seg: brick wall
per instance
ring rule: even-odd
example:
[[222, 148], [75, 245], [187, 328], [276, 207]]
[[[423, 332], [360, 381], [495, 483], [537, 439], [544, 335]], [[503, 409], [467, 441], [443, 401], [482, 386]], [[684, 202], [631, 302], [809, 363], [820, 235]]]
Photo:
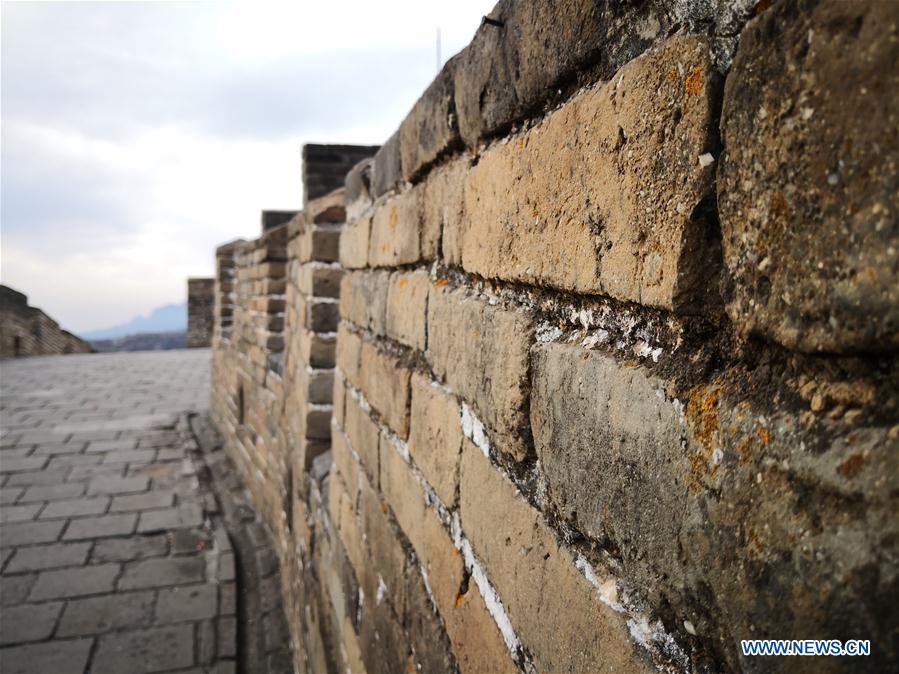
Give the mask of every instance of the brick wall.
[[[741, 638], [867, 638], [874, 655], [852, 666], [885, 672], [899, 661], [895, 624], [899, 432], [899, 287], [896, 105], [899, 10], [891, 2], [785, 1], [772, 3], [685, 3], [500, 2], [467, 49], [449, 61], [388, 142], [346, 176], [345, 189], [309, 206], [289, 226], [285, 372], [275, 375], [241, 365], [258, 346], [235, 341], [247, 295], [235, 292], [233, 333], [216, 341], [215, 410], [251, 488], [281, 546], [283, 579], [298, 671], [437, 672], [844, 671], [841, 659], [746, 659], [738, 653]], [[235, 424], [234, 387], [250, 380], [245, 424]], [[330, 396], [313, 375], [336, 362]], [[315, 223], [322, 211], [344, 226]]]
[[186, 344], [187, 348], [206, 348], [211, 347], [214, 322], [214, 278], [188, 278], [188, 289], [187, 312], [188, 316]]
[[0, 285], [0, 358], [25, 356], [79, 353], [92, 353], [93, 349], [88, 343], [62, 328], [41, 310], [28, 305], [27, 296], [6, 286]]

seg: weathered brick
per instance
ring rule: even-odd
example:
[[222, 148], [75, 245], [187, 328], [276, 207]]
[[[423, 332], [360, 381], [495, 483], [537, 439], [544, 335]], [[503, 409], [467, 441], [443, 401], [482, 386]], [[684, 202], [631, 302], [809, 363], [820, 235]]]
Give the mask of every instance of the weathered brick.
[[361, 530], [365, 535], [366, 546], [370, 556], [370, 567], [360, 571], [360, 582], [367, 592], [373, 592], [377, 597], [378, 587], [381, 581], [386, 588], [384, 594], [395, 609], [401, 613], [406, 600], [406, 554], [388, 518], [388, 506], [381, 499], [378, 492], [366, 478], [362, 477], [359, 481], [360, 490], [359, 501], [359, 513]]
[[57, 518], [76, 517], [88, 515], [100, 515], [106, 512], [109, 505], [109, 497], [104, 497], [85, 498], [49, 502], [40, 515], [40, 519], [50, 519]]
[[453, 290], [439, 282], [431, 287], [428, 306], [428, 342], [427, 357], [435, 373], [445, 381], [449, 387], [473, 404], [480, 418], [490, 429], [498, 447], [518, 459], [524, 458], [527, 449], [523, 439], [528, 424], [524, 411], [527, 394], [528, 350], [533, 332], [532, 319], [528, 314], [492, 306], [479, 299], [467, 297], [463, 290]]
[[373, 272], [354, 272], [346, 275], [342, 281], [341, 289], [340, 313], [343, 318], [352, 322], [361, 328], [370, 330], [376, 334], [386, 334], [386, 322], [388, 291], [390, 280], [390, 274], [385, 271], [375, 271]]
[[172, 625], [128, 632], [118, 632], [101, 637], [92, 661], [91, 672], [98, 674], [117, 674], [134, 671], [158, 671], [182, 669], [194, 665], [194, 625], [188, 624]]
[[164, 589], [159, 591], [156, 606], [156, 617], [158, 622], [168, 623], [208, 619], [216, 616], [218, 607], [218, 586], [214, 584], [198, 584]]
[[594, 586], [578, 572], [569, 553], [560, 547], [540, 515], [519, 494], [513, 484], [496, 469], [477, 447], [466, 441], [462, 456], [461, 503], [462, 527], [491, 582], [498, 592], [520, 639], [532, 655], [537, 670], [544, 671], [650, 672], [656, 669], [635, 653], [623, 617], [602, 603]]
[[[465, 154], [428, 174], [424, 187], [422, 215], [422, 253], [424, 258], [430, 260], [438, 257], [441, 252], [445, 263], [453, 265], [462, 265], [462, 234], [464, 203], [464, 189], [466, 178], [471, 166], [472, 160], [471, 155]], [[437, 250], [442, 239], [442, 251]]]
[[9, 573], [14, 573], [26, 571], [36, 571], [53, 568], [71, 566], [79, 566], [84, 564], [90, 551], [91, 542], [80, 542], [78, 543], [62, 543], [24, 547], [17, 548], [5, 571]]
[[610, 295], [619, 299], [676, 310], [692, 309], [707, 292], [707, 280], [715, 271], [714, 248], [701, 203], [710, 195], [714, 169], [699, 162], [701, 156], [715, 149], [714, 75], [705, 38], [677, 36], [624, 67], [609, 83], [581, 93], [534, 128], [482, 154], [466, 180], [462, 261], [465, 270], [486, 276], [555, 287], [571, 291]]
[[725, 90], [721, 129], [725, 146], [718, 179], [724, 258], [735, 284], [728, 312], [743, 335], [761, 334], [788, 347], [811, 352], [894, 351], [899, 345], [899, 191], [897, 187], [899, 136], [884, 131], [896, 129], [899, 47], [896, 38], [899, 4], [869, 0], [848, 3], [832, 0], [818, 3], [785, 1], [746, 25]]
[[427, 300], [430, 285], [428, 272], [420, 270], [415, 272], [395, 273], [390, 276], [386, 300], [386, 334], [392, 338], [413, 348], [423, 351], [426, 345]]
[[84, 517], [71, 520], [63, 537], [64, 540], [74, 540], [107, 537], [131, 534], [134, 530], [137, 519], [137, 514], [113, 514], [94, 517]]
[[423, 535], [426, 506], [423, 487], [417, 480], [410, 465], [403, 459], [394, 439], [382, 434], [380, 445], [380, 488], [387, 503], [393, 512], [399, 525], [416, 550], [424, 550]]
[[338, 297], [340, 293], [340, 286], [343, 275], [343, 271], [339, 267], [304, 265], [299, 269], [297, 276], [297, 286], [302, 293], [308, 296], [323, 297]]
[[348, 222], [341, 230], [339, 245], [339, 259], [341, 266], [348, 269], [362, 268], [368, 266], [368, 254], [371, 225], [371, 216], [364, 216], [353, 222]]
[[394, 266], [413, 263], [421, 260], [421, 230], [422, 226], [421, 209], [422, 188], [416, 186], [377, 205], [372, 217], [368, 256], [368, 264], [373, 267]]
[[314, 368], [330, 368], [334, 366], [335, 358], [336, 340], [335, 336], [317, 334], [304, 330], [300, 330], [298, 335], [299, 353], [303, 362]]
[[402, 173], [403, 180], [412, 181], [440, 156], [455, 146], [461, 144], [455, 115], [453, 81], [455, 59], [450, 59], [416, 102], [401, 124], [398, 132]]
[[366, 158], [354, 166], [347, 174], [345, 180], [346, 221], [356, 220], [369, 206], [372, 202], [372, 197], [370, 189], [371, 183], [373, 158]]
[[154, 592], [133, 592], [112, 594], [73, 600], [68, 602], [62, 616], [57, 632], [58, 636], [69, 636], [92, 635], [108, 631], [139, 627], [150, 624], [153, 616]]
[[89, 638], [72, 640], [58, 640], [14, 646], [4, 649], [3, 654], [4, 672], [54, 672], [54, 674], [80, 674], [87, 670], [93, 639]]
[[337, 366], [345, 377], [348, 383], [357, 389], [361, 387], [360, 366], [361, 362], [362, 340], [360, 336], [350, 330], [342, 323], [338, 327], [337, 350]]
[[119, 572], [119, 564], [104, 564], [41, 572], [29, 595], [29, 599], [37, 601], [49, 599], [70, 597], [111, 592]]
[[311, 299], [302, 301], [300, 314], [301, 318], [301, 326], [318, 333], [326, 333], [335, 331], [339, 320], [339, 304], [329, 298], [322, 300], [317, 300]]
[[[7, 607], [0, 612], [0, 645], [37, 641], [48, 639], [53, 632], [58, 617], [63, 606], [61, 602], [49, 602], [40, 604], [29, 604]], [[8, 664], [4, 653], [4, 666]]]
[[341, 372], [337, 370], [332, 372], [333, 385], [332, 400], [332, 414], [334, 419], [341, 428], [344, 423], [345, 400], [347, 395], [347, 390], [345, 380]]
[[361, 402], [357, 396], [350, 394], [346, 400], [345, 422], [344, 426], [346, 435], [352, 447], [357, 453], [368, 478], [373, 484], [378, 485], [379, 465], [378, 455], [379, 449], [379, 429], [377, 425], [370, 417], [367, 411], [361, 407]]
[[399, 132], [395, 132], [380, 148], [374, 156], [371, 177], [370, 191], [373, 198], [378, 198], [396, 186], [402, 177], [399, 137]]
[[454, 507], [458, 480], [459, 460], [463, 436], [461, 425], [460, 407], [454, 396], [432, 383], [426, 376], [416, 373], [411, 379], [411, 399], [409, 451], [413, 459], [445, 506]]
[[0, 540], [4, 547], [9, 547], [51, 542], [57, 540], [66, 522], [62, 521], [40, 521], [38, 522], [31, 522], [11, 523], [0, 526]]
[[404, 439], [408, 433], [408, 410], [410, 370], [402, 366], [398, 358], [378, 349], [373, 343], [364, 342], [362, 346], [360, 374], [362, 391], [372, 407], [380, 413], [388, 426]]
[[306, 229], [299, 235], [297, 257], [300, 262], [319, 261], [330, 262], [339, 260], [339, 243], [341, 231], [339, 227], [307, 225]]
[[137, 562], [127, 567], [119, 580], [119, 589], [136, 589], [154, 587], [159, 587], [200, 582], [204, 580], [204, 560], [199, 557], [176, 557], [178, 558], [151, 559]]

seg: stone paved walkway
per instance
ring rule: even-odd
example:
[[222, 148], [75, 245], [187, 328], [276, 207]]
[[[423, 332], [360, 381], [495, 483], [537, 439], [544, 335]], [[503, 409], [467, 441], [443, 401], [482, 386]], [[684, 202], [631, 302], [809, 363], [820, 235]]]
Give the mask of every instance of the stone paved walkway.
[[227, 533], [215, 524], [216, 501], [196, 476], [196, 446], [182, 414], [207, 408], [210, 358], [209, 350], [44, 357], [0, 362], [0, 613], [0, 669], [4, 674], [39, 673], [234, 672], [236, 641], [234, 563]]

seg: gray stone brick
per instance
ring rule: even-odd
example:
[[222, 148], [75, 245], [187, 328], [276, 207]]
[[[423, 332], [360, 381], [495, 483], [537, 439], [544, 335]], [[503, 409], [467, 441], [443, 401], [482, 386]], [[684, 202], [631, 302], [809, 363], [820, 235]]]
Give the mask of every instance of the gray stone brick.
[[59, 469], [55, 470], [49, 470], [22, 472], [10, 474], [4, 486], [37, 485], [51, 485], [63, 483], [66, 479], [70, 469]]
[[217, 613], [217, 584], [206, 584], [183, 586], [159, 590], [156, 608], [156, 622], [161, 623], [169, 623], [202, 620], [215, 617]]
[[109, 452], [104, 455], [103, 464], [119, 463], [140, 464], [146, 464], [151, 463], [155, 460], [156, 450], [152, 449], [136, 449], [134, 450], [118, 450]]
[[234, 615], [236, 612], [236, 588], [234, 582], [226, 582], [219, 585], [219, 612], [223, 615]]
[[152, 672], [185, 668], [194, 664], [194, 624], [189, 623], [181, 625], [173, 625], [137, 631], [111, 634], [100, 638], [96, 653], [93, 659], [91, 670], [92, 674], [114, 674]]
[[138, 532], [145, 533], [162, 530], [170, 530], [200, 526], [203, 521], [203, 515], [202, 508], [195, 504], [187, 504], [164, 510], [143, 512], [140, 516], [140, 523], [138, 527]]
[[128, 566], [119, 581], [119, 589], [133, 589], [153, 587], [162, 587], [200, 582], [204, 581], [204, 560], [197, 557], [192, 558], [182, 557], [178, 558], [152, 559], [138, 562]]
[[115, 564], [100, 565], [41, 572], [28, 597], [32, 600], [39, 600], [72, 597], [109, 592], [113, 590], [115, 580], [119, 573], [119, 565]]
[[46, 507], [40, 514], [39, 519], [49, 519], [75, 517], [90, 515], [99, 515], [106, 512], [109, 502], [109, 497], [104, 497], [99, 497], [65, 500], [48, 503]]
[[181, 529], [172, 532], [171, 536], [172, 544], [172, 551], [174, 555], [187, 554], [195, 554], [199, 551], [210, 548], [211, 540], [207, 532], [197, 530]]
[[75, 636], [97, 634], [109, 631], [149, 625], [152, 619], [154, 593], [149, 591], [112, 594], [73, 600], [67, 603], [57, 630], [57, 636]]
[[3, 455], [0, 459], [0, 474], [40, 470], [45, 466], [48, 461], [48, 456], [18, 457], [13, 457], [7, 458]]
[[218, 656], [221, 658], [232, 658], [236, 656], [236, 619], [232, 617], [219, 617], [217, 634], [218, 638]]
[[137, 516], [133, 514], [116, 514], [96, 517], [86, 517], [71, 520], [62, 540], [75, 540], [125, 535], [134, 532]]
[[24, 491], [24, 487], [2, 487], [0, 490], [0, 505], [5, 505], [14, 504]]
[[79, 443], [40, 444], [32, 451], [34, 456], [77, 454], [83, 451], [87, 443]]
[[80, 496], [84, 493], [84, 485], [77, 483], [67, 483], [63, 484], [44, 486], [33, 486], [28, 488], [23, 496], [20, 500], [21, 502], [50, 501], [68, 499], [74, 498]]
[[94, 494], [113, 494], [134, 493], [146, 491], [149, 486], [149, 478], [141, 476], [123, 477], [99, 476], [92, 479], [87, 493]]
[[3, 674], [83, 674], [86, 670], [93, 639], [84, 637], [83, 639], [50, 641], [7, 648], [2, 650]]
[[123, 477], [125, 469], [125, 464], [119, 465], [82, 465], [73, 467], [68, 477], [68, 482], [81, 481], [86, 481], [98, 477]]
[[0, 605], [4, 606], [9, 606], [21, 603], [25, 600], [35, 579], [35, 575], [23, 575], [7, 576], [0, 576]]
[[91, 441], [88, 445], [86, 452], [91, 453], [103, 453], [113, 451], [135, 449], [137, 446], [137, 438], [122, 438], [113, 440], [101, 440]]
[[157, 535], [153, 536], [133, 536], [129, 538], [117, 538], [101, 539], [96, 542], [91, 558], [92, 563], [115, 562], [125, 562], [166, 555], [168, 551], [168, 543], [165, 535]]
[[111, 512], [126, 511], [136, 511], [171, 507], [174, 501], [174, 492], [167, 490], [154, 490], [145, 493], [116, 496], [113, 499], [110, 509]]
[[11, 573], [34, 571], [71, 566], [80, 566], [86, 563], [91, 544], [87, 542], [77, 543], [60, 543], [17, 548], [5, 571]]
[[0, 545], [5, 547], [10, 546], [30, 545], [51, 542], [58, 539], [64, 525], [64, 521], [48, 521], [44, 522], [29, 522], [6, 524], [0, 527]]
[[26, 604], [5, 608], [0, 614], [0, 645], [6, 645], [48, 639], [51, 635], [63, 605], [60, 601], [38, 604]]
[[51, 457], [47, 467], [49, 469], [59, 469], [70, 468], [78, 466], [90, 466], [99, 464], [103, 456], [99, 455], [71, 454], [69, 455], [60, 455]]
[[0, 523], [17, 522], [21, 522], [30, 521], [34, 519], [43, 506], [42, 502], [41, 503], [29, 504], [10, 506], [6, 506], [0, 510]]

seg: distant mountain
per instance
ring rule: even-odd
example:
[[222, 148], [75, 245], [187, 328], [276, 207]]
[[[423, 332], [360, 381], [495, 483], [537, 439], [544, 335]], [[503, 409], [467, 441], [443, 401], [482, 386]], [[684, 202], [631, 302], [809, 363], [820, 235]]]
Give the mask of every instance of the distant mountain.
[[97, 353], [123, 351], [140, 351], [182, 349], [186, 347], [186, 331], [179, 332], [145, 333], [104, 340], [93, 340], [89, 343]]
[[104, 329], [80, 333], [81, 338], [91, 341], [117, 338], [131, 335], [153, 333], [176, 332], [185, 331], [187, 326], [187, 310], [186, 303], [165, 305], [156, 309], [146, 316], [140, 316], [119, 325]]

